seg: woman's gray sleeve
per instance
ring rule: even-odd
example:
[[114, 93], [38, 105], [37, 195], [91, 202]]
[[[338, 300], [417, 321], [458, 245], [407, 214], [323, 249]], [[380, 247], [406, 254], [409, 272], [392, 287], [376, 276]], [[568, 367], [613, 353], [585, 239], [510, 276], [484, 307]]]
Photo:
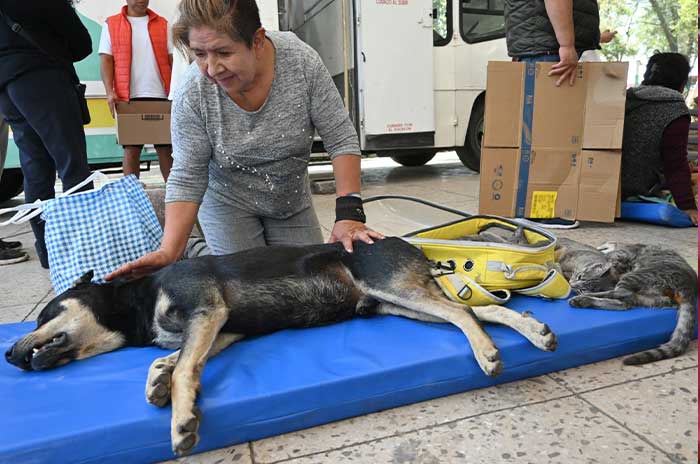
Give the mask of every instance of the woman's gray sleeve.
[[166, 202], [190, 202], [200, 204], [208, 185], [208, 171], [212, 150], [202, 115], [198, 108], [191, 104], [189, 96], [183, 93], [175, 101], [172, 108], [171, 132], [173, 151], [173, 165], [166, 186]]
[[349, 154], [361, 155], [356, 131], [343, 104], [341, 97], [327, 69], [319, 57], [315, 55], [315, 65], [310, 84], [311, 96], [311, 117], [312, 123], [323, 141], [324, 146], [331, 159], [338, 155]]

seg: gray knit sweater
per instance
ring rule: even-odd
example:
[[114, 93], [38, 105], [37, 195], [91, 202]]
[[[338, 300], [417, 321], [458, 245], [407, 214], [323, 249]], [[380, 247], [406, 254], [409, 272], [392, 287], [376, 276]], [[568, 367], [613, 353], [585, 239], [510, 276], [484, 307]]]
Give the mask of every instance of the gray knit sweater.
[[167, 183], [166, 202], [180, 201], [201, 203], [205, 192], [224, 202], [262, 216], [282, 219], [292, 216], [311, 205], [307, 169], [315, 128], [323, 141], [330, 158], [343, 154], [360, 154], [357, 135], [330, 75], [316, 52], [290, 32], [266, 32], [275, 47], [275, 75], [268, 99], [259, 110], [252, 112], [244, 111], [220, 87], [203, 76], [193, 62], [174, 97], [171, 127], [174, 163]]

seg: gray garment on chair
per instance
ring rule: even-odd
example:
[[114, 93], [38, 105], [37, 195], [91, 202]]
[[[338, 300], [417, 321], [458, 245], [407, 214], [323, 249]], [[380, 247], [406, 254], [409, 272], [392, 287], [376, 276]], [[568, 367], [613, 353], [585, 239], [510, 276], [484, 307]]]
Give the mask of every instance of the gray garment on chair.
[[275, 46], [275, 74], [268, 98], [259, 110], [250, 112], [239, 107], [222, 88], [201, 74], [195, 63], [190, 67], [174, 97], [171, 126], [174, 164], [167, 183], [166, 202], [201, 202], [205, 194], [216, 197], [219, 202], [266, 218], [283, 219], [292, 217], [311, 206], [307, 169], [315, 130], [317, 130], [330, 157], [347, 154], [361, 155], [357, 135], [331, 77], [317, 53], [290, 32], [268, 31], [267, 36]]

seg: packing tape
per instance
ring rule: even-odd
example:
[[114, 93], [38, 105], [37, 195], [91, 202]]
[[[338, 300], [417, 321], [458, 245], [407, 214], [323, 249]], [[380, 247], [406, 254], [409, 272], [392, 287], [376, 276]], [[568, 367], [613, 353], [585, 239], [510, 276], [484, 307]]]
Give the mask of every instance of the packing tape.
[[525, 62], [525, 77], [523, 97], [522, 129], [521, 134], [520, 163], [519, 174], [517, 188], [515, 217], [525, 217], [525, 211], [527, 192], [527, 187], [529, 179], [529, 170], [531, 158], [532, 129], [534, 109], [534, 91], [535, 85], [536, 63], [532, 62]]

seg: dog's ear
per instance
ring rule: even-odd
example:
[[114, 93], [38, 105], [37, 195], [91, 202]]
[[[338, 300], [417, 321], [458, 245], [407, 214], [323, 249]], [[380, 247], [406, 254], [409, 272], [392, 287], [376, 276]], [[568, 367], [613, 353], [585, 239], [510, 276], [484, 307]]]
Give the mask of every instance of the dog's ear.
[[91, 282], [91, 281], [94, 276], [94, 272], [95, 271], [91, 270], [87, 272], [74, 282], [73, 287], [76, 287], [82, 284], [86, 284]]

